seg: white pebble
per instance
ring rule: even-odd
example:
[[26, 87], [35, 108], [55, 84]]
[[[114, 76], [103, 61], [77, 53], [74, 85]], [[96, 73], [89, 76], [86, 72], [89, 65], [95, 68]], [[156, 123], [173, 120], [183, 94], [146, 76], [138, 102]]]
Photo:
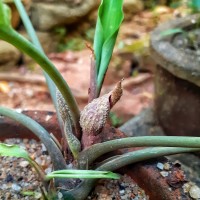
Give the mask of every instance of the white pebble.
[[21, 161], [19, 164], [20, 166], [25, 168], [26, 167], [30, 164], [29, 163], [28, 161]]
[[199, 199], [200, 197], [200, 188], [198, 186], [194, 185], [190, 188], [190, 189], [189, 193], [191, 197], [195, 199]]
[[58, 199], [62, 199], [63, 198], [63, 194], [61, 192], [58, 192], [57, 196], [58, 194]]
[[169, 173], [165, 171], [161, 171], [160, 173], [163, 177], [167, 177], [169, 174]]
[[164, 169], [164, 165], [163, 164], [159, 162], [158, 164], [157, 162], [157, 167], [158, 169], [163, 170]]
[[17, 192], [19, 192], [22, 188], [18, 185], [14, 183], [13, 183], [11, 187], [12, 189], [13, 190]]
[[122, 196], [125, 192], [125, 190], [120, 190], [119, 192]]

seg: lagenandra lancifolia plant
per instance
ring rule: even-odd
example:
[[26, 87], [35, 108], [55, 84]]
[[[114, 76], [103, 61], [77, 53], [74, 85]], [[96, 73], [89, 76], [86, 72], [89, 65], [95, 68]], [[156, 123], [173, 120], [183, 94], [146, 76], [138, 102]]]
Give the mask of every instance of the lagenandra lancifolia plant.
[[[88, 98], [88, 103], [82, 111], [80, 112], [76, 101], [67, 83], [44, 53], [25, 10], [20, 0], [13, 0], [20, 14], [25, 27], [30, 37], [30, 42], [13, 29], [10, 22], [11, 15], [8, 7], [3, 0], [0, 0], [0, 39], [5, 41], [13, 45], [36, 61], [43, 69], [46, 80], [56, 111], [62, 134], [63, 147], [55, 140], [46, 129], [29, 117], [10, 109], [4, 107], [0, 107], [0, 114], [8, 117], [22, 124], [32, 131], [46, 147], [51, 159], [53, 166], [53, 172], [46, 174], [36, 162], [32, 160], [26, 151], [17, 145], [9, 145], [0, 143], [0, 156], [8, 156], [21, 157], [27, 160], [34, 167], [40, 178], [43, 184], [43, 194], [45, 199], [57, 199], [57, 191], [62, 192], [64, 199], [84, 200], [94, 186], [97, 179], [102, 178], [119, 178], [119, 175], [111, 172], [126, 165], [140, 161], [161, 156], [185, 152], [189, 152], [200, 151], [200, 138], [196, 137], [155, 136], [129, 137], [118, 139], [110, 139], [105, 141], [105, 132], [107, 119], [111, 108], [115, 105], [122, 95], [123, 91], [122, 80], [117, 83], [115, 88], [107, 94], [100, 96], [100, 94], [104, 79], [111, 57], [121, 23], [123, 19], [123, 0], [102, 0], [98, 10], [98, 15], [95, 32], [93, 48], [91, 52], [90, 79]], [[143, 149], [103, 159], [98, 165], [95, 161], [103, 155], [112, 151], [119, 149], [133, 147], [149, 147]], [[71, 162], [70, 169], [67, 163]]]

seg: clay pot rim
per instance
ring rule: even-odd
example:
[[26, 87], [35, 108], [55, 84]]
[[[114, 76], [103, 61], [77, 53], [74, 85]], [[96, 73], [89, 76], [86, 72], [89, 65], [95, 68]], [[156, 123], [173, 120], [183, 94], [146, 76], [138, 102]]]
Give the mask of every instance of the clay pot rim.
[[159, 65], [166, 69], [167, 71], [180, 78], [186, 80], [195, 84], [200, 87], [200, 73], [199, 62], [194, 62], [194, 58], [190, 56], [186, 53], [175, 47], [171, 44], [171, 40], [173, 39], [174, 35], [171, 35], [164, 37], [161, 36], [161, 33], [170, 29], [181, 28], [186, 29], [191, 28], [197, 24], [200, 17], [200, 15], [190, 15], [188, 16], [171, 20], [161, 24], [151, 33], [150, 38], [150, 47], [151, 55]]

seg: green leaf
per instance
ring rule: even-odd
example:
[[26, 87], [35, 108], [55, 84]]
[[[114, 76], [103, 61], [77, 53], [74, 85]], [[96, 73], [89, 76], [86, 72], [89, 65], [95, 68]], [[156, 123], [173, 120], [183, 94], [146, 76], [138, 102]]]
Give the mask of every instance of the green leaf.
[[31, 159], [28, 154], [26, 150], [21, 147], [17, 145], [10, 145], [2, 143], [0, 143], [0, 156], [5, 156], [12, 157], [23, 158], [29, 161], [31, 160]]
[[40, 195], [41, 193], [34, 191], [22, 191], [21, 194], [25, 196], [34, 196], [32, 197], [42, 196]]
[[42, 169], [40, 167], [34, 160], [32, 160], [27, 151], [21, 147], [17, 145], [11, 145], [3, 143], [0, 143], [0, 156], [6, 156], [10, 157], [23, 158], [28, 161], [31, 166], [35, 168], [36, 171], [41, 179], [44, 179], [44, 175], [45, 176]]
[[173, 29], [169, 29], [165, 31], [161, 32], [160, 36], [163, 37], [175, 34], [180, 33], [185, 33], [185, 31], [183, 29], [179, 28], [175, 28]]
[[0, 26], [4, 26], [11, 27], [11, 12], [8, 6], [1, 1], [3, 0], [0, 0]]
[[88, 179], [103, 178], [118, 179], [121, 177], [117, 174], [112, 172], [106, 171], [87, 170], [57, 170], [59, 171], [54, 171], [45, 176], [47, 180], [49, 180], [53, 178], [73, 178]]
[[120, 25], [121, 25], [123, 18], [123, 12], [122, 10], [123, 0], [102, 0], [101, 4], [98, 11], [98, 15], [95, 33], [94, 42], [94, 47], [96, 66], [98, 78], [98, 92], [99, 94], [103, 81], [104, 77], [108, 67], [116, 40]]
[[192, 0], [188, 2], [189, 6], [190, 7], [195, 10], [198, 11], [200, 10], [200, 0]]

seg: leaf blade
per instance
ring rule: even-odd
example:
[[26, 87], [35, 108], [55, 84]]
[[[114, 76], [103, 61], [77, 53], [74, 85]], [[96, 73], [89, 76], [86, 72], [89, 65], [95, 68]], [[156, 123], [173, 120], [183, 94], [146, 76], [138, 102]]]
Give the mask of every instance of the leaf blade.
[[123, 20], [123, 12], [122, 8], [123, 4], [123, 0], [102, 0], [101, 5], [99, 6], [97, 22], [94, 40], [94, 49], [96, 65], [97, 76], [98, 94], [100, 93], [101, 88], [104, 78], [106, 72], [112, 55], [113, 50], [116, 40], [118, 34], [119, 28]]
[[0, 156], [5, 156], [12, 157], [23, 158], [29, 161], [32, 159], [30, 157], [26, 150], [21, 147], [17, 145], [9, 145], [4, 143], [0, 143]]
[[121, 177], [117, 174], [112, 172], [106, 171], [87, 170], [57, 170], [59, 171], [54, 171], [45, 176], [47, 180], [49, 180], [53, 178], [73, 178], [88, 179], [105, 178], [118, 179]]

